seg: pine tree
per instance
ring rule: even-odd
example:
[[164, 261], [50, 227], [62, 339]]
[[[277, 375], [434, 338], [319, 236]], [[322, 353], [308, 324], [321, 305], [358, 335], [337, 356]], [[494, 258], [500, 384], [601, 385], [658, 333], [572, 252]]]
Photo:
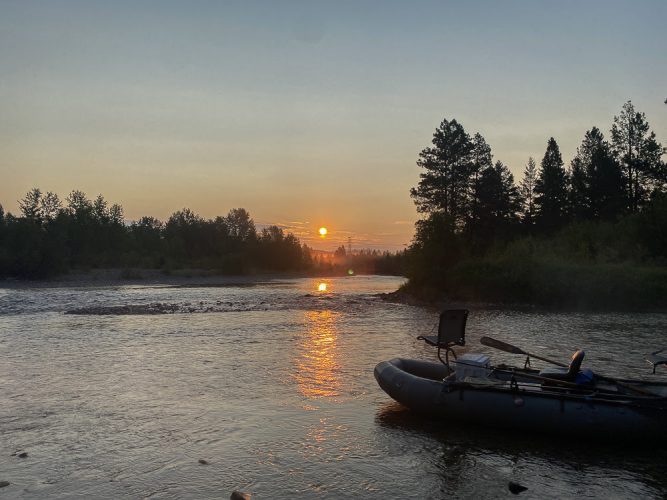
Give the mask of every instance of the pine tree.
[[586, 220], [591, 218], [591, 214], [589, 194], [590, 188], [586, 168], [581, 158], [577, 156], [572, 161], [570, 165], [570, 170], [568, 174], [569, 187], [568, 206], [568, 211], [571, 218], [576, 221]]
[[548, 142], [546, 151], [542, 160], [535, 187], [536, 196], [535, 203], [537, 214], [537, 227], [543, 231], [552, 231], [561, 227], [566, 221], [567, 191], [567, 175], [563, 167], [562, 157], [555, 139], [551, 137]]
[[612, 156], [609, 144], [604, 140], [604, 136], [598, 128], [594, 127], [587, 131], [575, 157], [572, 162], [570, 199], [574, 217], [589, 219], [615, 219], [623, 213], [624, 195], [623, 176], [619, 165]]
[[647, 200], [650, 193], [654, 190], [664, 189], [667, 178], [667, 168], [661, 159], [666, 150], [656, 140], [655, 132], [651, 132], [644, 113], [637, 112], [629, 100], [623, 105], [620, 115], [615, 117], [611, 131], [613, 151], [615, 158], [622, 167], [625, 179], [627, 202], [628, 207], [631, 212], [637, 212]]
[[515, 219], [518, 206], [519, 197], [513, 176], [507, 167], [502, 162], [497, 161], [494, 166], [490, 166], [484, 169], [479, 177], [478, 188], [479, 202], [476, 208], [474, 216], [478, 222], [479, 230], [476, 240], [477, 245], [487, 246], [495, 240], [506, 238]]
[[590, 169], [588, 173], [590, 185], [590, 205], [592, 216], [598, 218], [608, 220], [616, 220], [626, 212], [624, 179], [620, 165], [613, 157], [607, 143], [603, 142], [591, 158]]
[[493, 167], [491, 149], [481, 134], [476, 133], [472, 140], [471, 161], [469, 206], [468, 207], [467, 234], [474, 240], [477, 229], [478, 223], [477, 217], [480, 200], [479, 201], [480, 178], [482, 173], [485, 169]]
[[435, 131], [432, 140], [432, 146], [421, 151], [417, 164], [426, 171], [420, 174], [420, 180], [417, 187], [411, 189], [411, 196], [417, 206], [417, 211], [430, 214], [438, 212], [444, 213], [453, 219], [456, 226], [460, 228], [465, 221], [470, 182], [472, 142], [462, 126], [455, 120], [449, 121], [445, 119]]
[[528, 163], [525, 168], [524, 172], [524, 176], [520, 184], [518, 192], [520, 203], [520, 212], [522, 223], [530, 229], [534, 227], [536, 214], [535, 199], [536, 194], [535, 189], [537, 177], [537, 171], [535, 162], [533, 158], [529, 157]]

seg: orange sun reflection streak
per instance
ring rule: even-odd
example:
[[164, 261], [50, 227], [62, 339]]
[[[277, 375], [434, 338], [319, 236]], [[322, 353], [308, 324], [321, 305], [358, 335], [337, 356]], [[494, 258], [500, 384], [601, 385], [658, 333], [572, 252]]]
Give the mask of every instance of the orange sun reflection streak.
[[300, 392], [305, 396], [310, 398], [331, 397], [339, 395], [340, 380], [337, 373], [340, 368], [337, 351], [336, 343], [338, 335], [336, 324], [339, 313], [328, 311], [309, 311], [304, 314], [308, 330], [298, 346], [299, 354], [295, 377]]

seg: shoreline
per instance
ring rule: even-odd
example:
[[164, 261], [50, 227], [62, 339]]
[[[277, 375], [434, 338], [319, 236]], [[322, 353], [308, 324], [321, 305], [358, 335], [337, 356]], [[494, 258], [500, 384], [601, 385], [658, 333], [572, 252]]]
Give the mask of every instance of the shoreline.
[[234, 275], [227, 275], [215, 274], [209, 271], [196, 269], [175, 271], [167, 274], [161, 270], [149, 269], [114, 269], [96, 269], [89, 271], [77, 271], [51, 278], [35, 280], [28, 280], [8, 279], [0, 280], [0, 289], [47, 288], [137, 286], [224, 286], [249, 285], [264, 282], [273, 282], [286, 279], [292, 279], [309, 277], [301, 273], [265, 273]]
[[623, 309], [610, 307], [606, 308], [583, 305], [561, 304], [542, 304], [499, 302], [460, 300], [449, 300], [444, 294], [427, 299], [416, 294], [400, 289], [393, 292], [378, 294], [383, 301], [430, 309], [436, 311], [440, 311], [448, 309], [491, 310], [506, 310], [554, 313], [584, 313], [607, 314], [620, 313], [627, 314], [631, 313], [654, 314], [667, 314], [667, 305], [663, 308], [650, 307], [642, 308], [631, 308]]
[[[183, 269], [167, 272], [157, 269], [132, 269], [111, 268], [107, 269], [94, 269], [87, 271], [76, 271], [50, 278], [31, 280], [23, 280], [11, 278], [0, 279], [0, 289], [55, 288], [138, 286], [161, 286], [176, 287], [199, 286], [248, 286], [270, 282], [279, 282], [283, 280], [306, 278], [322, 279], [348, 276], [347, 273], [331, 273], [315, 274], [300, 272], [270, 273], [253, 273], [229, 275], [219, 274], [214, 271], [203, 269]], [[371, 276], [367, 274], [358, 274], [355, 276]]]
[[383, 293], [377, 295], [384, 301], [394, 303], [426, 308], [438, 311], [450, 309], [489, 310], [505, 310], [509, 309], [516, 310], [549, 310], [533, 304], [519, 303], [514, 304], [477, 301], [472, 301], [450, 300], [443, 296], [435, 299], [425, 299], [400, 289], [393, 292]]

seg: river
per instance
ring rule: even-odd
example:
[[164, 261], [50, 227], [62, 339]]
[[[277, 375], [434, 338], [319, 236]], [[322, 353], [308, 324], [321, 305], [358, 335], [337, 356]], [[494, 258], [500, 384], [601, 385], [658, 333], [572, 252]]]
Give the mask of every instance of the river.
[[[628, 497], [661, 498], [667, 493], [667, 454], [658, 445], [640, 448], [617, 446], [612, 435], [607, 443], [586, 443], [444, 423], [419, 418], [390, 400], [376, 385], [372, 371], [377, 362], [398, 356], [435, 359], [435, 352], [414, 338], [433, 331], [438, 314], [428, 309], [383, 301], [377, 294], [395, 290], [403, 280], [392, 277], [354, 277], [322, 279], [245, 280], [217, 286], [16, 286], [0, 288], [0, 480], [11, 483], [0, 490], [2, 498], [228, 498], [233, 489], [251, 493], [254, 498], [507, 498], [510, 480], [528, 488], [520, 498]], [[586, 366], [608, 374], [652, 379], [643, 354], [667, 345], [667, 315], [558, 313], [482, 308], [471, 310], [465, 350], [489, 354], [495, 362], [523, 363], [523, 359], [479, 345], [480, 336], [489, 335], [551, 358], [566, 361], [577, 347], [587, 350]]]

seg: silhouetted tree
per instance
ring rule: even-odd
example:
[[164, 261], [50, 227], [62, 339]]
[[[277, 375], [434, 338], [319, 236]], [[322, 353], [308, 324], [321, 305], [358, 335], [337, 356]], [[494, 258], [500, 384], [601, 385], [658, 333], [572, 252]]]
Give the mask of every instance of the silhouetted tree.
[[665, 151], [661, 144], [657, 142], [655, 133], [651, 131], [644, 114], [637, 111], [629, 100], [623, 106], [620, 114], [614, 117], [614, 122], [611, 131], [613, 151], [616, 159], [622, 167], [624, 171], [628, 203], [628, 207], [631, 212], [637, 212], [647, 200], [650, 193], [655, 189], [663, 189], [667, 180], [666, 168], [661, 158]]
[[411, 256], [408, 268], [408, 277], [416, 283], [429, 284], [440, 287], [448, 280], [448, 271], [461, 260], [464, 250], [464, 245], [453, 218], [442, 212], [432, 212], [427, 218], [417, 221], [415, 225], [415, 235], [410, 250]]
[[595, 217], [606, 220], [616, 220], [626, 212], [624, 180], [620, 166], [611, 155], [608, 147], [605, 146], [598, 150], [592, 160], [591, 167], [589, 174], [590, 184], [590, 206], [593, 217]]
[[531, 231], [535, 223], [536, 214], [535, 199], [536, 194], [535, 189], [537, 178], [536, 164], [533, 158], [529, 157], [528, 163], [524, 170], [524, 175], [519, 187], [520, 210], [519, 211], [522, 222]]
[[74, 190], [66, 198], [67, 205], [64, 210], [65, 217], [64, 222], [66, 235], [68, 242], [68, 249], [69, 259], [72, 265], [88, 267], [96, 260], [96, 255], [95, 248], [99, 242], [97, 241], [94, 233], [93, 204], [82, 191]]
[[175, 259], [177, 263], [182, 264], [189, 260], [191, 261], [201, 257], [202, 233], [201, 229], [204, 224], [203, 219], [188, 208], [172, 213], [165, 226], [165, 238], [171, 257]]
[[66, 200], [67, 202], [67, 207], [66, 209], [70, 216], [71, 216], [79, 222], [87, 221], [91, 219], [93, 211], [93, 204], [82, 191], [77, 190], [73, 190], [68, 196]]
[[485, 169], [493, 167], [491, 149], [481, 134], [477, 133], [473, 137], [472, 142], [470, 170], [471, 174], [470, 183], [470, 202], [467, 210], [468, 214], [467, 228], [469, 236], [474, 240], [476, 236], [478, 223], [479, 222], [476, 218], [479, 213], [480, 193], [479, 194], [480, 184], [480, 176]]
[[487, 167], [483, 170], [479, 179], [477, 192], [479, 199], [475, 212], [474, 219], [478, 221], [479, 229], [479, 237], [476, 242], [477, 246], [487, 247], [497, 239], [505, 239], [509, 236], [518, 208], [518, 191], [514, 183], [513, 176], [507, 167], [501, 162], [497, 161], [494, 166]]
[[584, 165], [579, 157], [575, 157], [571, 162], [570, 169], [568, 173], [569, 189], [569, 201], [568, 210], [570, 217], [574, 220], [584, 220], [590, 218], [589, 181]]
[[563, 163], [559, 148], [554, 138], [552, 136], [548, 142], [546, 151], [542, 160], [535, 187], [536, 196], [535, 203], [537, 211], [537, 226], [544, 231], [550, 231], [561, 227], [566, 221], [567, 193], [567, 174], [563, 167]]
[[273, 225], [263, 229], [259, 237], [258, 241], [262, 267], [269, 270], [276, 271], [282, 271], [295, 270], [301, 268], [302, 262], [301, 251], [301, 247], [297, 239], [291, 234], [285, 235], [283, 230], [277, 226]]
[[164, 228], [164, 224], [156, 218], [144, 216], [132, 224], [129, 229], [132, 243], [132, 250], [136, 255], [135, 260], [139, 263], [140, 267], [161, 267], [165, 263], [164, 256], [163, 241], [162, 232]]
[[311, 250], [305, 243], [301, 245], [301, 249], [302, 269], [312, 269], [314, 264]]
[[570, 195], [573, 217], [577, 220], [600, 218], [610, 220], [615, 219], [624, 212], [624, 193], [623, 176], [620, 167], [612, 156], [609, 144], [604, 140], [604, 136], [598, 128], [594, 127], [587, 131], [575, 157], [572, 161], [571, 174], [571, 188]]
[[426, 171], [420, 174], [420, 180], [417, 187], [411, 189], [411, 196], [414, 200], [418, 211], [429, 214], [439, 212], [446, 214], [453, 220], [457, 227], [461, 228], [465, 221], [470, 182], [472, 142], [462, 126], [455, 120], [443, 120], [439, 127], [435, 130], [432, 141], [432, 147], [428, 147], [420, 152], [417, 165]]
[[114, 224], [120, 225], [124, 224], [124, 211], [122, 206], [118, 204], [112, 204], [108, 211], [108, 216], [111, 223]]
[[107, 224], [110, 220], [108, 210], [108, 204], [101, 194], [96, 197], [93, 203], [92, 210], [92, 214], [93, 218], [97, 223], [102, 224]]
[[22, 200], [19, 200], [19, 208], [23, 217], [27, 220], [40, 224], [42, 220], [41, 201], [42, 194], [40, 189], [36, 188], [33, 188], [26, 194]]
[[45, 221], [54, 221], [61, 211], [63, 209], [62, 204], [57, 194], [49, 191], [45, 195], [41, 197], [40, 204], [40, 209], [42, 216]]
[[254, 223], [246, 209], [240, 208], [230, 210], [226, 218], [226, 221], [230, 236], [239, 241], [244, 241], [254, 240], [256, 237], [256, 231]]

